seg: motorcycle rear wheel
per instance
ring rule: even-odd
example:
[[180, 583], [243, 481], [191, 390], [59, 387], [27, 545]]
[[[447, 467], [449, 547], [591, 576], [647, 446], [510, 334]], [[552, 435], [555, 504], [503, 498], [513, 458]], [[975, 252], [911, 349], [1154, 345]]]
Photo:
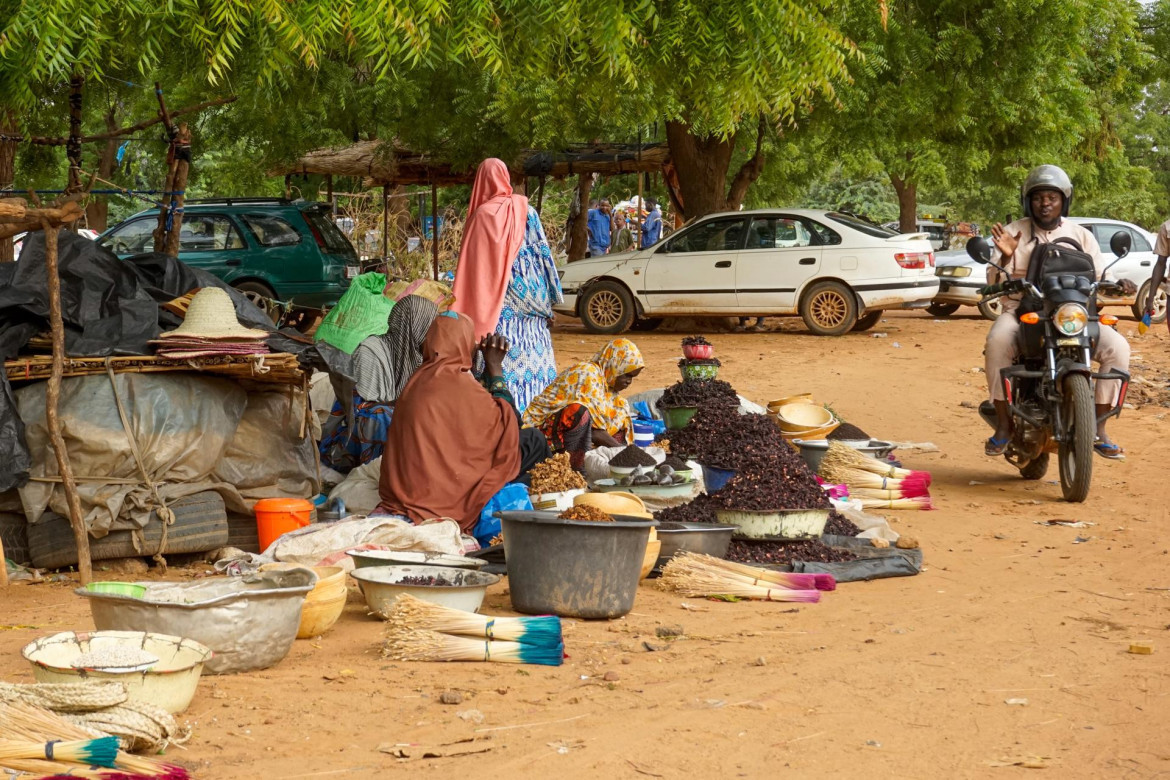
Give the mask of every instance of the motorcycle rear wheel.
[[1064, 378], [1062, 414], [1065, 429], [1064, 440], [1060, 442], [1058, 456], [1061, 486], [1064, 499], [1070, 502], [1083, 502], [1087, 498], [1091, 482], [1093, 449], [1096, 432], [1096, 422], [1093, 396], [1088, 378], [1081, 374], [1070, 374]]
[[1026, 480], [1040, 480], [1046, 475], [1049, 465], [1049, 453], [1043, 452], [1034, 459], [1019, 469], [1021, 477]]

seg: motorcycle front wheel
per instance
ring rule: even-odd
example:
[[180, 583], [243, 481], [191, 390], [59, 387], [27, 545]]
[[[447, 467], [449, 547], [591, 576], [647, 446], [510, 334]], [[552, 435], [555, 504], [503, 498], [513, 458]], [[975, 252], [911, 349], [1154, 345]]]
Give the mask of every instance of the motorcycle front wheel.
[[1064, 378], [1063, 390], [1062, 415], [1065, 430], [1063, 439], [1060, 443], [1058, 453], [1060, 477], [1063, 496], [1068, 502], [1082, 502], [1087, 498], [1091, 482], [1093, 449], [1096, 432], [1095, 410], [1093, 396], [1088, 378], [1081, 374], [1070, 374]]

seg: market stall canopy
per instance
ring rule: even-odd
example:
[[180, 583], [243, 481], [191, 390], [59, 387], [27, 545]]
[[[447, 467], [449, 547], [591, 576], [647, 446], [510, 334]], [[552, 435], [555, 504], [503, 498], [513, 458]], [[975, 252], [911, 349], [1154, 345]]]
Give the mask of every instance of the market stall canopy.
[[[317, 149], [308, 153], [291, 165], [272, 170], [271, 175], [309, 174], [362, 177], [366, 186], [435, 184], [443, 186], [473, 183], [476, 165], [463, 168], [432, 154], [409, 150], [398, 141], [363, 140], [347, 147]], [[598, 173], [604, 175], [659, 171], [669, 160], [669, 150], [665, 144], [582, 144], [549, 151], [525, 150], [508, 164], [513, 173], [558, 178], [583, 173]]]

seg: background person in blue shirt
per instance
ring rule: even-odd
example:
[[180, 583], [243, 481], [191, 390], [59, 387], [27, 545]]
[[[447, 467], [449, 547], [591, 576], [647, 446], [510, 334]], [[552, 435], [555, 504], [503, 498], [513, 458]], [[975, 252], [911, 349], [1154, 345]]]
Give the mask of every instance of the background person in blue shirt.
[[660, 240], [662, 232], [662, 215], [659, 206], [655, 199], [651, 198], [647, 198], [646, 203], [650, 210], [642, 224], [641, 248], [645, 248], [654, 244]]
[[612, 207], [608, 199], [601, 199], [598, 208], [590, 209], [587, 218], [588, 246], [590, 256], [595, 257], [606, 254], [611, 242], [611, 217]]

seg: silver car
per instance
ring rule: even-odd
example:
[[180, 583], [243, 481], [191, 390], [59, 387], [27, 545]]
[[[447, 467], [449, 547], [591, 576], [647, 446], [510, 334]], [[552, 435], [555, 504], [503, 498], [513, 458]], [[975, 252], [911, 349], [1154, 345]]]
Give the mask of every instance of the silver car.
[[[1112, 268], [1111, 275], [1117, 279], [1130, 279], [1137, 288], [1137, 295], [1116, 297], [1098, 296], [1099, 306], [1129, 306], [1136, 320], [1142, 317], [1142, 305], [1148, 296], [1150, 279], [1156, 258], [1153, 251], [1155, 237], [1137, 225], [1116, 220], [1086, 217], [1069, 217], [1071, 221], [1083, 225], [1091, 231], [1103, 250], [1107, 252], [1112, 235], [1119, 230], [1129, 232], [1132, 240], [1132, 250]], [[954, 313], [961, 306], [977, 306], [984, 318], [993, 319], [999, 316], [1000, 308], [998, 300], [982, 303], [978, 290], [987, 284], [987, 266], [981, 266], [968, 257], [964, 249], [937, 253], [936, 258], [936, 275], [940, 282], [940, 289], [927, 310], [932, 316], [944, 317]], [[1167, 310], [1167, 292], [1170, 282], [1164, 282], [1155, 299], [1155, 312], [1152, 322], [1165, 321]]]

